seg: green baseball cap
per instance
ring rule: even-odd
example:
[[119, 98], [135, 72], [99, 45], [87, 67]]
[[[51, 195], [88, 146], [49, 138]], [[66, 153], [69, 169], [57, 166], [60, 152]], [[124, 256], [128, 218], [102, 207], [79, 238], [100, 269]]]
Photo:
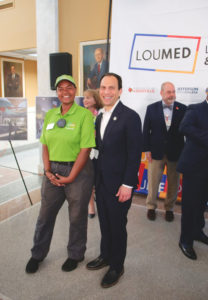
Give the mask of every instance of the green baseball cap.
[[72, 76], [64, 74], [65, 75], [62, 75], [56, 78], [55, 84], [55, 88], [57, 88], [58, 84], [62, 81], [65, 80], [71, 82], [76, 88], [76, 84], [74, 78]]

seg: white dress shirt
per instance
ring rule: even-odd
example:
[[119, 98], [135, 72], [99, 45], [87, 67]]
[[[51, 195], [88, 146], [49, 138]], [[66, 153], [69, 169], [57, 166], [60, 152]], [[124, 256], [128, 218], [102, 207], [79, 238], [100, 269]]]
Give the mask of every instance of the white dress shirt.
[[100, 130], [101, 139], [103, 139], [104, 133], [107, 125], [114, 110], [117, 105], [120, 101], [121, 100], [118, 100], [111, 109], [112, 110], [106, 111], [105, 108], [103, 108], [99, 111], [102, 113], [103, 113], [101, 121]]
[[[169, 129], [171, 125], [172, 118], [173, 112], [173, 107], [174, 103], [169, 106], [162, 100], [163, 109], [164, 117], [166, 125], [167, 130], [169, 130]], [[169, 107], [171, 108], [168, 108]]]

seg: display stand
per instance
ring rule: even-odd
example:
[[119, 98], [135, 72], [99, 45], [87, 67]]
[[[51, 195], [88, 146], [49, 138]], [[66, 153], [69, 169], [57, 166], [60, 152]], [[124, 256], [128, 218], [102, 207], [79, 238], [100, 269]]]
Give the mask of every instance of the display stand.
[[15, 160], [20, 174], [22, 179], [22, 181], [25, 187], [25, 189], [27, 193], [31, 206], [33, 205], [32, 201], [29, 194], [28, 190], [23, 177], [19, 164], [14, 150], [12, 144], [11, 140], [8, 140], [10, 144]]

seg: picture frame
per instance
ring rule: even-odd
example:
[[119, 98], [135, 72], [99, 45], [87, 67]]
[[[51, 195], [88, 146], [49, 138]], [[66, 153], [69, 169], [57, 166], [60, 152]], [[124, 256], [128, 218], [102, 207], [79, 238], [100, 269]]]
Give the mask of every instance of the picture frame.
[[24, 61], [13, 59], [2, 59], [1, 61], [2, 87], [2, 97], [10, 97], [14, 98], [19, 97], [25, 97], [25, 92], [24, 71]]
[[0, 140], [27, 140], [28, 136], [28, 119], [27, 114], [28, 102], [26, 98], [14, 97], [16, 98], [10, 98], [0, 97]]
[[[98, 40], [94, 41], [80, 42], [80, 72], [79, 76], [80, 90], [80, 95], [83, 95], [84, 90], [91, 88], [92, 89], [97, 89], [99, 86], [99, 81], [100, 77], [107, 72], [108, 72], [109, 66], [109, 53], [111, 52], [108, 52], [108, 56], [107, 53], [108, 49], [107, 40]], [[100, 58], [102, 60], [101, 66], [99, 72], [96, 68]], [[101, 49], [100, 51], [97, 49]]]

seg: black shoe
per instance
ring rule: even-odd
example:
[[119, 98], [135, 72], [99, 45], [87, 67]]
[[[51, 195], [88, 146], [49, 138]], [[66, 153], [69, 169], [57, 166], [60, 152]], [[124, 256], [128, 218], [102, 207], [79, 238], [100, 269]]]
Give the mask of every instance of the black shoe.
[[165, 220], [169, 222], [172, 222], [174, 219], [174, 215], [173, 211], [166, 211], [165, 216]]
[[147, 218], [152, 221], [154, 221], [156, 218], [156, 214], [154, 209], [148, 209], [147, 212]]
[[92, 214], [88, 214], [88, 217], [91, 219], [95, 217], [95, 213], [90, 213]]
[[94, 260], [90, 262], [86, 265], [86, 268], [89, 270], [97, 270], [102, 268], [108, 265], [108, 263], [100, 256], [98, 257]]
[[64, 262], [64, 264], [62, 266], [62, 270], [66, 272], [69, 272], [77, 268], [78, 263], [84, 260], [84, 258], [80, 259], [81, 260], [76, 260], [69, 258]]
[[208, 245], [208, 236], [205, 235], [203, 231], [198, 235], [197, 235], [195, 239], [194, 240], [201, 242], [207, 245]]
[[43, 260], [38, 260], [32, 257], [31, 257], [28, 262], [26, 266], [25, 272], [26, 271], [28, 273], [34, 273], [38, 270], [39, 266], [39, 263]]
[[192, 246], [188, 246], [180, 242], [179, 241], [179, 246], [182, 251], [184, 255], [190, 259], [195, 260], [197, 259], [197, 256]]
[[120, 277], [122, 276], [124, 272], [124, 268], [123, 267], [120, 273], [119, 271], [119, 273], [114, 270], [110, 268], [104, 276], [101, 282], [101, 286], [104, 288], [112, 287], [114, 285], [118, 282]]

